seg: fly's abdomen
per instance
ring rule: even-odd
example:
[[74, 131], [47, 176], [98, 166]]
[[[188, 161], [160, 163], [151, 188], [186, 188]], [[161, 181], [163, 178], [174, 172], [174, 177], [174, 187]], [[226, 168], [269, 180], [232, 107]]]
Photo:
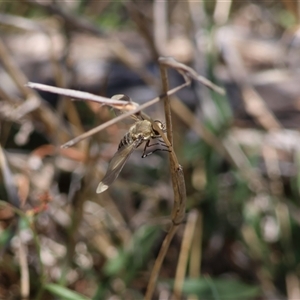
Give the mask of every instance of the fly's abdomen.
[[118, 150], [122, 147], [126, 146], [132, 143], [133, 141], [132, 137], [131, 136], [130, 132], [127, 132], [121, 140], [118, 147]]

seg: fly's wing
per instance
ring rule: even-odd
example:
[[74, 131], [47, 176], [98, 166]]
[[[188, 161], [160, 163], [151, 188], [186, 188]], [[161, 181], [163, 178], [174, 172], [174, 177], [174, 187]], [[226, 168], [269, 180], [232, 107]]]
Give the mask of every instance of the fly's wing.
[[[116, 115], [118, 116], [128, 111], [138, 107], [140, 105], [137, 103], [133, 102], [131, 98], [128, 96], [124, 94], [118, 94], [111, 97], [113, 99], [127, 101], [128, 103], [128, 105], [120, 105], [118, 106], [114, 105], [113, 109]], [[138, 121], [142, 119], [141, 116], [137, 115], [132, 115], [130, 116], [133, 120]]]
[[106, 173], [104, 177], [97, 187], [96, 193], [101, 193], [106, 190], [107, 190], [110, 185], [115, 181], [125, 164], [132, 152], [140, 145], [141, 141], [142, 140], [138, 138], [129, 145], [126, 145], [122, 147], [117, 151], [113, 157], [110, 162]]

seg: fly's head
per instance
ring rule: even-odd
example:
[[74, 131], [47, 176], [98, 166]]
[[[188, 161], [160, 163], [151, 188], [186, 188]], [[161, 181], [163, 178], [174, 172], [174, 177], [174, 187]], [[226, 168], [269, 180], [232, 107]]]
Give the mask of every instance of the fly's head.
[[[162, 130], [165, 134], [166, 130], [165, 124], [158, 120], [156, 120], [154, 121], [161, 130]], [[161, 137], [160, 133], [152, 127], [152, 132], [151, 137], [153, 138], [157, 138]]]
[[[146, 120], [136, 122], [130, 129], [129, 132], [133, 140], [137, 140], [135, 139], [140, 138], [144, 141], [146, 141], [150, 139], [160, 138], [161, 136], [159, 132], [153, 128], [153, 127], [150, 121]], [[165, 126], [161, 121], [157, 120], [154, 121], [160, 129], [164, 132], [166, 132], [166, 130]]]

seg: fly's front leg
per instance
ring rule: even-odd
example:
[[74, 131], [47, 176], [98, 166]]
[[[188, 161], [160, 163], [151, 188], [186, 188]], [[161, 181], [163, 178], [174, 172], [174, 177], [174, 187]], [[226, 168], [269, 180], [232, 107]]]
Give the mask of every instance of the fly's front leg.
[[[151, 145], [150, 144], [150, 140], [148, 140], [145, 145], [143, 153], [142, 158], [144, 158], [152, 154], [157, 151], [164, 151], [171, 152], [171, 151], [167, 145], [165, 144], [156, 143]], [[149, 151], [146, 155], [146, 150], [148, 147], [155, 146], [155, 145], [159, 145], [168, 148], [166, 149], [158, 148], [150, 152]]]
[[171, 152], [171, 150], [167, 149], [163, 149], [160, 148], [156, 149], [154, 151], [148, 152], [148, 153], [143, 155], [142, 158], [144, 158], [158, 151], [162, 151]]
[[148, 146], [149, 148], [150, 140], [148, 140], [145, 145], [144, 148], [143, 152], [142, 157], [143, 158], [147, 156], [146, 154], [146, 150]]

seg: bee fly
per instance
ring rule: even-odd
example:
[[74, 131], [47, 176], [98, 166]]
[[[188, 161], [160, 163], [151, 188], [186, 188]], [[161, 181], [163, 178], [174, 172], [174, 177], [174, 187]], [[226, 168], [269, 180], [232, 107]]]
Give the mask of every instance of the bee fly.
[[[161, 135], [153, 127], [150, 121], [138, 119], [135, 115], [134, 117], [136, 121], [122, 139], [119, 144], [117, 152], [114, 155], [110, 162], [106, 173], [104, 177], [98, 186], [96, 192], [101, 193], [107, 189], [116, 179], [121, 171], [132, 152], [140, 146], [144, 141], [145, 143], [143, 154], [142, 157], [143, 158], [157, 151], [169, 151], [169, 149], [158, 148], [153, 151], [146, 153], [147, 148], [156, 145], [160, 145], [164, 147], [167, 147], [164, 142], [160, 139]], [[166, 131], [165, 126], [161, 121], [155, 120], [154, 122], [158, 125], [160, 129], [164, 132]], [[151, 139], [158, 139], [159, 142], [151, 145], [150, 144]]]

